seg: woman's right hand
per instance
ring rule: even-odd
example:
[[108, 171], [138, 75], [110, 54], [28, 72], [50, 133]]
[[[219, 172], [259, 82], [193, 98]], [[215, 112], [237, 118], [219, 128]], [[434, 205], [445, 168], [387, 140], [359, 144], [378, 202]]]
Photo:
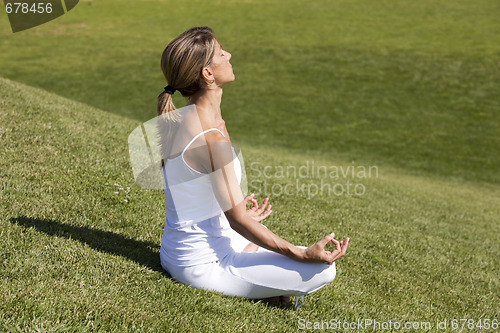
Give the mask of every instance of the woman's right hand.
[[[342, 241], [338, 241], [334, 239], [335, 234], [332, 233], [306, 249], [305, 248], [304, 256], [301, 261], [310, 262], [331, 264], [345, 255], [349, 244], [349, 238], [347, 237]], [[330, 242], [334, 244], [335, 248], [331, 251], [327, 251], [323, 248]]]

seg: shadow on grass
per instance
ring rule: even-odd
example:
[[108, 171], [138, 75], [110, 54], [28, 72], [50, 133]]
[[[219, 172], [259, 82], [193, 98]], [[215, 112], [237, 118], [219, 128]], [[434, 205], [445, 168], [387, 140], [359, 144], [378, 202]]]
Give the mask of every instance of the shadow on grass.
[[10, 222], [28, 228], [32, 227], [39, 231], [47, 234], [53, 236], [65, 237], [69, 239], [74, 239], [87, 245], [96, 250], [121, 256], [132, 260], [154, 271], [160, 272], [170, 277], [163, 269], [160, 263], [158, 249], [159, 245], [151, 242], [134, 240], [114, 233], [86, 227], [74, 226], [51, 220], [45, 220], [21, 216], [10, 218]]
[[[152, 242], [140, 241], [128, 238], [114, 233], [86, 227], [73, 226], [56, 221], [21, 216], [10, 218], [11, 223], [28, 228], [32, 227], [38, 231], [51, 236], [58, 236], [76, 240], [87, 245], [96, 250], [121, 256], [133, 260], [139, 264], [161, 273], [169, 278], [174, 282], [178, 283], [161, 267], [158, 250], [159, 245]], [[275, 304], [264, 300], [252, 299], [251, 302], [262, 302], [268, 306], [272, 307], [293, 309], [292, 304], [284, 305]]]

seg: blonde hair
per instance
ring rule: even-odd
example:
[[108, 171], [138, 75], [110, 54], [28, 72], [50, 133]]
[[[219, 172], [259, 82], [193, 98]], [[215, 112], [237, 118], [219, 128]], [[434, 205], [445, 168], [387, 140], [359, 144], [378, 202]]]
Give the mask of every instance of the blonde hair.
[[[161, 68], [169, 86], [173, 87], [181, 93], [185, 98], [193, 95], [208, 84], [202, 75], [202, 69], [211, 65], [214, 53], [215, 43], [215, 37], [212, 29], [208, 27], [194, 27], [189, 29], [171, 41], [164, 50], [161, 60]], [[164, 114], [175, 109], [172, 99], [172, 95], [163, 91], [158, 97], [158, 115]]]

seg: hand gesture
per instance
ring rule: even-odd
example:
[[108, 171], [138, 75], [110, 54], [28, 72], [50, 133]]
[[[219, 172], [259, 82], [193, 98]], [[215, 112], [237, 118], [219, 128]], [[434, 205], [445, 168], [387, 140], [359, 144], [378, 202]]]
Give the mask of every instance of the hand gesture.
[[[346, 237], [343, 241], [338, 241], [334, 239], [335, 234], [333, 233], [329, 235], [324, 237], [323, 239], [309, 247], [305, 250], [305, 254], [304, 261], [309, 262], [315, 262], [322, 263], [331, 264], [337, 260], [344, 256], [347, 250], [349, 242], [349, 238]], [[326, 251], [324, 248], [329, 242], [333, 243], [335, 247], [332, 251]]]
[[247, 209], [247, 214], [251, 216], [255, 221], [259, 222], [263, 220], [268, 217], [271, 213], [272, 211], [271, 209], [272, 205], [266, 206], [268, 204], [269, 198], [265, 198], [261, 206], [259, 207], [256, 199], [254, 199], [255, 194], [252, 194], [248, 196], [244, 199], [245, 206], [249, 203], [253, 203], [251, 208]]

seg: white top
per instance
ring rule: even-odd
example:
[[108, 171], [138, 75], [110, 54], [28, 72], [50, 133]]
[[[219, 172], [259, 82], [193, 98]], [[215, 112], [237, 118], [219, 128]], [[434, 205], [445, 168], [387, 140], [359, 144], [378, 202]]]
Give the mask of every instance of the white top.
[[[196, 135], [185, 147], [180, 155], [172, 159], [165, 160], [166, 164], [162, 167], [166, 207], [166, 215], [164, 232], [160, 252], [161, 258], [171, 264], [178, 266], [191, 266], [221, 260], [231, 249], [231, 239], [238, 239], [241, 247], [241, 236], [234, 237], [236, 233], [232, 229], [213, 192], [209, 174], [202, 173], [191, 168], [184, 159], [184, 154], [187, 149], [199, 136], [211, 131], [216, 130], [223, 134], [219, 129], [211, 128]], [[233, 149], [233, 163], [239, 184], [242, 176], [241, 165]]]

